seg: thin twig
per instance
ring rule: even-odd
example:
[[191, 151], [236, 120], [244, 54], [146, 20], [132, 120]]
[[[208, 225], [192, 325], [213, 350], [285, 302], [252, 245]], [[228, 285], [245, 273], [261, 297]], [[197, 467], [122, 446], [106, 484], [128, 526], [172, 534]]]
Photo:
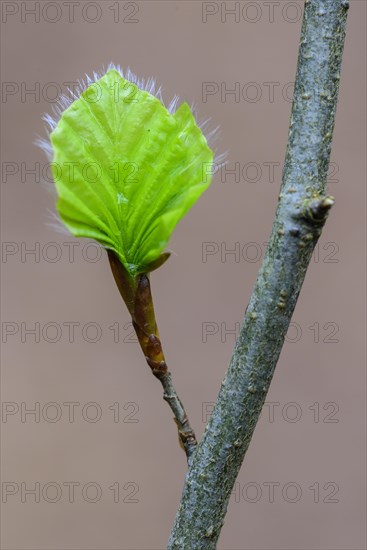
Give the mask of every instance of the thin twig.
[[154, 376], [161, 382], [164, 392], [163, 398], [169, 405], [174, 415], [174, 419], [177, 425], [179, 441], [186, 454], [188, 462], [198, 444], [184, 407], [174, 387], [171, 374], [168, 369], [163, 351], [155, 316], [149, 278], [148, 274], [142, 274], [132, 277], [123, 266], [114, 252], [108, 250], [108, 255], [112, 271], [117, 285], [131, 315], [134, 328], [147, 362]]
[[177, 425], [180, 445], [182, 446], [186, 453], [188, 460], [189, 460], [197, 446], [197, 442], [195, 434], [190, 425], [189, 420], [184, 407], [173, 385], [171, 372], [167, 371], [166, 372], [157, 376], [163, 386], [164, 392], [163, 398], [169, 405], [174, 415], [174, 419]]

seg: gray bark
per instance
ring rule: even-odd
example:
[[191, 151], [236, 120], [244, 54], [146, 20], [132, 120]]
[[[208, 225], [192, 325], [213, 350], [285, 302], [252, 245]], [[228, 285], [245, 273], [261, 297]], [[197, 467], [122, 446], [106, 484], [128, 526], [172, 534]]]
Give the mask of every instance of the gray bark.
[[224, 520], [230, 495], [258, 420], [314, 248], [334, 199], [325, 195], [325, 190], [339, 86], [341, 61], [344, 43], [348, 3], [344, 0], [306, 0], [288, 141], [280, 195], [268, 248], [243, 320], [239, 336], [213, 412], [202, 439], [191, 457], [182, 497], [168, 545], [169, 550], [215, 549]]

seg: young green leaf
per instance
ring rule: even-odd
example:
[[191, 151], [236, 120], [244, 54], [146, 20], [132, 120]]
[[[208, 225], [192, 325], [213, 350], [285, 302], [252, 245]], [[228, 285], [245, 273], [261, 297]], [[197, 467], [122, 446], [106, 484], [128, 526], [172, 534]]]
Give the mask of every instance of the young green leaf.
[[158, 97], [126, 78], [117, 69], [110, 69], [105, 75], [93, 82], [62, 112], [58, 122], [53, 124], [50, 139], [52, 147], [52, 168], [58, 196], [57, 209], [63, 222], [74, 236], [94, 239], [115, 254], [131, 276], [151, 271], [166, 259], [162, 254], [176, 225], [210, 184], [213, 154], [188, 105], [184, 103], [174, 112], [164, 106]]

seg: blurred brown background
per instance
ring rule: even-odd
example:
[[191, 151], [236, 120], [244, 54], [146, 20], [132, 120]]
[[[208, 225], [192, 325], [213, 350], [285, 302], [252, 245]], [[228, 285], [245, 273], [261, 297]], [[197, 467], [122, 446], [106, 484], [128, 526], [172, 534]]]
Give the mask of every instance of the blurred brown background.
[[[152, 278], [157, 315], [169, 365], [197, 432], [201, 434], [233, 349], [235, 327], [243, 315], [269, 235], [280, 182], [290, 113], [291, 84], [295, 76], [302, 7], [302, 2], [99, 1], [89, 2], [2, 2], [3, 159], [2, 190], [2, 491], [2, 549], [74, 549], [153, 550], [164, 549], [180, 497], [186, 466], [171, 415], [132, 335], [129, 317], [115, 287], [105, 255], [94, 246], [54, 232], [47, 224], [55, 202], [44, 181], [48, 174], [45, 158], [32, 142], [43, 133], [42, 113], [51, 111], [53, 98], [70, 83], [114, 61], [144, 77], [153, 75], [163, 87], [166, 101], [176, 94], [198, 105], [200, 115], [221, 126], [220, 151], [229, 150], [228, 170], [240, 170], [240, 174], [217, 173], [211, 187], [177, 228], [169, 247], [175, 254]], [[365, 245], [365, 1], [351, 1], [328, 190], [337, 200], [312, 261], [263, 414], [236, 485], [219, 546], [222, 550], [284, 549], [355, 550], [364, 548], [365, 488], [364, 470], [365, 428], [364, 311]], [[237, 87], [240, 97], [227, 93]]]

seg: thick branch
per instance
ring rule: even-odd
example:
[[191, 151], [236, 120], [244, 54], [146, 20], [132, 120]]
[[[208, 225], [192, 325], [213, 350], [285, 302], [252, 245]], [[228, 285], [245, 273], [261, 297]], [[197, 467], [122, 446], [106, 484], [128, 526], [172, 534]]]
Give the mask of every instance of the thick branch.
[[332, 197], [324, 197], [338, 92], [348, 4], [345, 0], [306, 0], [288, 142], [280, 196], [268, 248], [249, 303], [231, 361], [223, 382], [214, 410], [202, 439], [193, 455], [168, 548], [181, 550], [214, 549], [223, 524], [231, 492], [258, 420], [313, 251], [333, 202]]

